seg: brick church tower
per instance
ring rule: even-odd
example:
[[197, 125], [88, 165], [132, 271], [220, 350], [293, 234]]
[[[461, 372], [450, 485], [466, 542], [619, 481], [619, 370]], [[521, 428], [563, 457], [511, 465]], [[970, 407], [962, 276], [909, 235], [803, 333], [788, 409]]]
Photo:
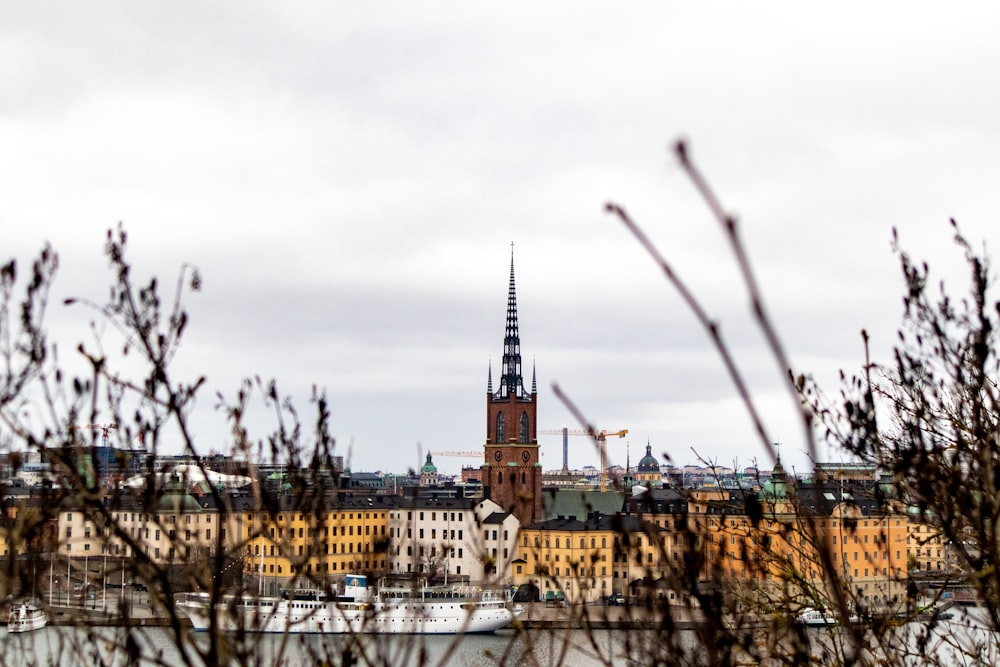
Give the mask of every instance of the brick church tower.
[[511, 263], [502, 367], [499, 385], [494, 392], [491, 363], [488, 375], [486, 402], [486, 431], [485, 460], [481, 470], [485, 495], [516, 515], [522, 526], [541, 520], [542, 506], [542, 473], [537, 436], [537, 384], [533, 368], [530, 395], [524, 388], [519, 338], [513, 257]]

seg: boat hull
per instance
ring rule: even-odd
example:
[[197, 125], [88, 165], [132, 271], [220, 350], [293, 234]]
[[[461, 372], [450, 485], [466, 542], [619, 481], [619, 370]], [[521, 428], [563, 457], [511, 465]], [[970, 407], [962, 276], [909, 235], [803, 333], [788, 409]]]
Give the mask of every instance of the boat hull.
[[[247, 599], [224, 599], [215, 606], [215, 627], [224, 632], [238, 631], [273, 633], [350, 634], [430, 634], [491, 633], [511, 623], [520, 609], [511, 609], [501, 597], [483, 599], [405, 599], [374, 600], [370, 602], [295, 600], [275, 598]], [[178, 608], [188, 616], [195, 630], [206, 631], [211, 628], [210, 600], [203, 594], [190, 594], [177, 602]]]

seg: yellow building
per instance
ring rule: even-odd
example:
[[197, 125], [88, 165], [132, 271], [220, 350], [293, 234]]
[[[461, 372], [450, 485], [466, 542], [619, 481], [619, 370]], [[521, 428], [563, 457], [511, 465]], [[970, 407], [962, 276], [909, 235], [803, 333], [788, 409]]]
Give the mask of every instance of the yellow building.
[[[634, 517], [592, 513], [583, 521], [572, 517], [562, 517], [532, 524], [521, 530], [519, 546], [520, 560], [514, 564], [513, 582], [517, 585], [533, 584], [544, 597], [551, 594], [564, 597], [569, 602], [593, 603], [613, 593], [621, 593], [629, 584], [629, 577], [642, 571], [647, 558], [659, 562], [659, 529], [652, 525], [644, 525]], [[640, 564], [618, 554], [641, 553]], [[655, 537], [642, 537], [651, 532]]]
[[[835, 566], [843, 589], [856, 596], [858, 604], [883, 605], [902, 601], [906, 583], [906, 517], [892, 506], [877, 499], [870, 485], [843, 483], [800, 483], [790, 490], [779, 466], [773, 481], [762, 488], [759, 495], [751, 491], [710, 489], [682, 493], [672, 490], [648, 491], [627, 501], [628, 512], [661, 528], [662, 553], [642, 553], [651, 572], [645, 578], [675, 574], [686, 565], [698, 567], [697, 580], [726, 586], [734, 596], [749, 594], [774, 598], [774, 604], [786, 603], [789, 595], [798, 603], [820, 602], [831, 595], [823, 563], [826, 558]], [[634, 585], [636, 578], [633, 571], [623, 573]], [[628, 560], [634, 569], [635, 554]]]
[[378, 496], [370, 498], [348, 497], [319, 504], [310, 511], [300, 497], [284, 499], [279, 507], [265, 511], [247, 508], [243, 513], [244, 572], [252, 577], [260, 577], [266, 590], [270, 591], [279, 585], [288, 586], [295, 580], [302, 580], [297, 585], [307, 585], [308, 581], [319, 583], [352, 572], [380, 576], [388, 573], [388, 514], [398, 500], [394, 497]]
[[921, 520], [919, 516], [915, 515], [910, 517], [907, 526], [906, 542], [907, 562], [909, 568], [923, 573], [951, 571], [953, 568], [947, 545], [948, 541], [938, 528], [932, 526], [930, 522]]

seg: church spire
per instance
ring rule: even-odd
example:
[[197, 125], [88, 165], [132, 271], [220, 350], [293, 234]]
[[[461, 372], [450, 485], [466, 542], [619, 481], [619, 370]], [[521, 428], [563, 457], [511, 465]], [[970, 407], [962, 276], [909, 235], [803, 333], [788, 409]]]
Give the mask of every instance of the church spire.
[[500, 386], [496, 395], [497, 399], [512, 396], [519, 398], [525, 395], [521, 370], [521, 360], [516, 299], [514, 264], [512, 247], [510, 274], [502, 367], [503, 372], [500, 381]]

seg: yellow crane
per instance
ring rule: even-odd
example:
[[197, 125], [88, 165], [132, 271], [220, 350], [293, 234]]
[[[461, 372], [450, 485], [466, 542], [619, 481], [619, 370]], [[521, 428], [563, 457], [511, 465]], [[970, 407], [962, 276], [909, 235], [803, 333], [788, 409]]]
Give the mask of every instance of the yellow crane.
[[[538, 433], [549, 435], [569, 435], [590, 437], [598, 443], [600, 454], [600, 491], [605, 491], [607, 487], [607, 466], [606, 441], [608, 437], [624, 438], [628, 433], [628, 429], [622, 429], [617, 431], [582, 429], [564, 429], [540, 429]], [[564, 439], [563, 466], [564, 470], [568, 469], [568, 459], [566, 443]]]

